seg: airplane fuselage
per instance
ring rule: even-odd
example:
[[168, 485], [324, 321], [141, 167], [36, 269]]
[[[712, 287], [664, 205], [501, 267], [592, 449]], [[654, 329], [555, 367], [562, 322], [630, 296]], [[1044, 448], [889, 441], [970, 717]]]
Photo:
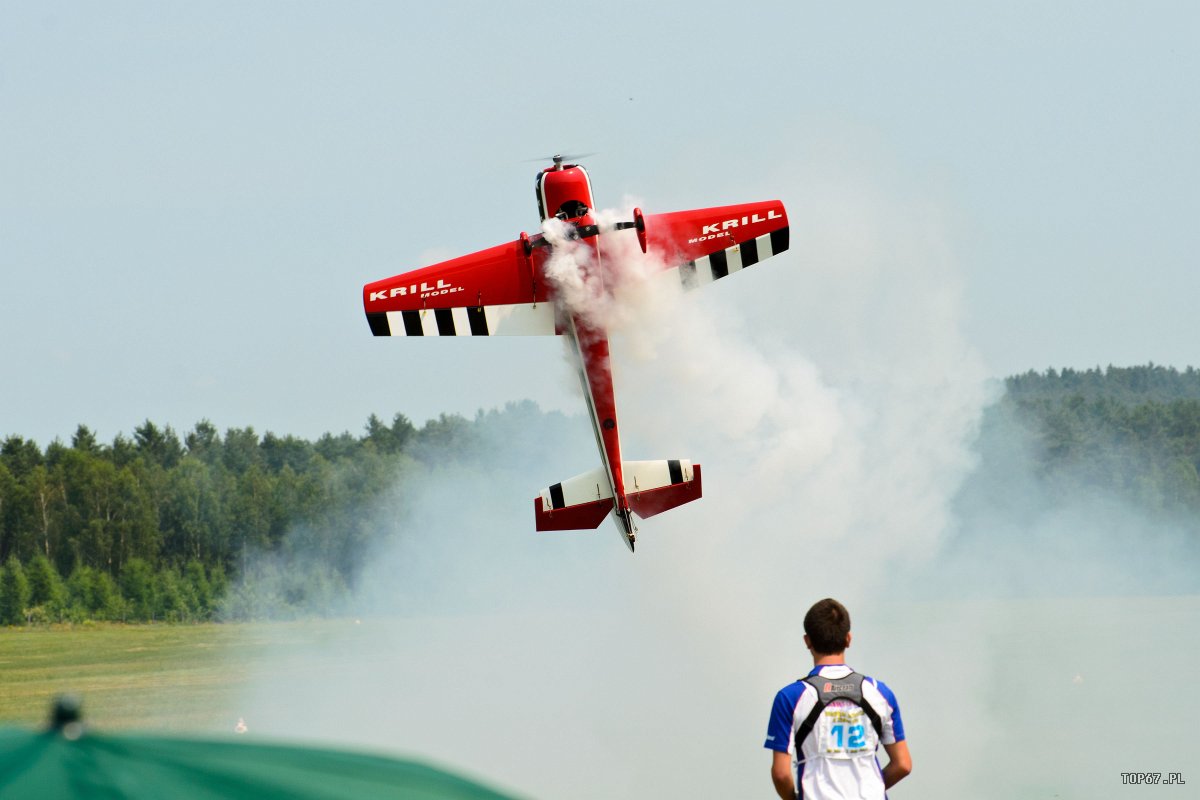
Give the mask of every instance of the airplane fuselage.
[[[607, 332], [569, 309], [561, 309], [564, 317], [563, 334], [568, 338], [577, 357], [577, 368], [600, 455], [613, 497], [613, 515], [625, 544], [633, 551], [637, 531], [625, 491], [620, 442]], [[536, 187], [541, 220], [556, 217], [580, 230], [596, 224], [592, 215], [593, 201], [589, 177], [582, 167], [573, 165], [565, 167], [558, 163], [539, 173]], [[591, 249], [587, 258], [578, 259], [588, 278], [602, 287], [606, 276], [597, 236], [582, 239], [580, 245]]]

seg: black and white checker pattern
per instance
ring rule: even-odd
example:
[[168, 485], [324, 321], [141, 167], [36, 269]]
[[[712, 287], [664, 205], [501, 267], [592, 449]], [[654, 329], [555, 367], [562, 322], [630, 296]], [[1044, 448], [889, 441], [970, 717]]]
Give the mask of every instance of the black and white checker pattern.
[[372, 332], [375, 336], [477, 336], [500, 335], [555, 335], [555, 314], [552, 302], [533, 304], [500, 305], [367, 313], [367, 319]]
[[707, 284], [787, 250], [789, 245], [789, 227], [784, 227], [770, 233], [739, 243], [689, 262], [682, 264], [679, 269], [681, 282], [685, 288], [690, 289]]

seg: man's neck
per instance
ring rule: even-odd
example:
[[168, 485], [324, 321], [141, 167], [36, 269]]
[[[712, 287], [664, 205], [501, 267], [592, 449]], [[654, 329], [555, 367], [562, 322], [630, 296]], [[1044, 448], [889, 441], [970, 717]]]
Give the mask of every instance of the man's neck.
[[822, 655], [813, 654], [814, 667], [830, 666], [835, 665], [844, 665], [844, 652], [841, 653]]

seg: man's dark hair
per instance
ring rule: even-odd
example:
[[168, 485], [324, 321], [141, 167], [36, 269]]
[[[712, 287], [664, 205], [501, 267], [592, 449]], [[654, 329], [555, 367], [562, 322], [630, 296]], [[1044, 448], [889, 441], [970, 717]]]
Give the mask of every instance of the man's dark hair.
[[851, 626], [849, 611], [839, 602], [830, 597], [816, 602], [805, 615], [803, 626], [813, 651], [820, 655], [839, 654], [845, 650]]

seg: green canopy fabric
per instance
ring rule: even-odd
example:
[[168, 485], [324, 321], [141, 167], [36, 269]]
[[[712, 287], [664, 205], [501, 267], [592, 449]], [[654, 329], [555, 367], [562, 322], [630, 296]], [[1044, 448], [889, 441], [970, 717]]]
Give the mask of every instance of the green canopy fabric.
[[516, 800], [492, 789], [421, 763], [359, 753], [241, 740], [193, 739], [84, 732], [77, 723], [43, 732], [14, 729], [0, 730], [0, 797], [9, 800], [45, 800], [83, 798], [90, 800], [233, 800], [244, 798], [263, 800], [343, 800], [347, 798], [402, 798], [409, 800]]

